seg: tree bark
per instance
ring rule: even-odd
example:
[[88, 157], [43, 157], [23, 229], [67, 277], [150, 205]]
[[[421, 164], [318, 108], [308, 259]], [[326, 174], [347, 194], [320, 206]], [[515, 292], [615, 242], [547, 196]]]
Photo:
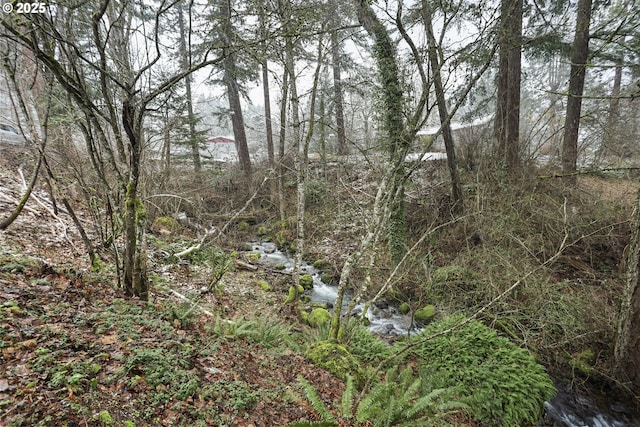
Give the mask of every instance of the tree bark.
[[388, 227], [388, 241], [392, 262], [397, 263], [402, 257], [405, 251], [406, 227], [406, 207], [404, 199], [404, 157], [408, 148], [409, 142], [405, 135], [404, 110], [404, 99], [399, 77], [399, 69], [397, 64], [395, 48], [388, 32], [383, 23], [379, 20], [374, 11], [366, 0], [355, 0], [359, 22], [374, 40], [374, 55], [377, 65], [382, 87], [382, 126], [387, 142], [387, 148], [394, 176], [389, 191], [395, 196], [389, 201], [391, 208]]
[[640, 395], [640, 354], [638, 350], [640, 346], [640, 218], [640, 189], [636, 197], [635, 207], [631, 224], [631, 234], [625, 271], [626, 275], [625, 286], [618, 319], [617, 335], [614, 352], [614, 376], [623, 384], [629, 387], [636, 396]]
[[[193, 104], [191, 82], [192, 78], [191, 75], [187, 75], [185, 79], [186, 98], [189, 130], [189, 139], [194, 167], [196, 174], [201, 171], [201, 164], [199, 142], [197, 139], [196, 126], [196, 118], [194, 113]], [[179, 1], [177, 4], [178, 22], [180, 37], [180, 46], [182, 53], [183, 70], [188, 70], [190, 66], [189, 50], [186, 43], [186, 38], [187, 38], [182, 5]]]
[[332, 65], [334, 88], [334, 101], [336, 128], [337, 144], [337, 155], [344, 155], [348, 154], [346, 139], [344, 116], [343, 93], [341, 78], [340, 49], [340, 45], [338, 35], [338, 30], [331, 30], [331, 43]]
[[572, 50], [571, 66], [566, 113], [563, 137], [562, 162], [562, 171], [565, 176], [564, 180], [565, 185], [572, 186], [576, 185], [576, 180], [578, 136], [580, 120], [582, 99], [583, 94], [587, 62], [589, 51], [589, 31], [591, 16], [592, 0], [578, 0], [577, 15], [575, 35]]
[[498, 145], [498, 151], [508, 171], [512, 173], [520, 168], [519, 128], [521, 67], [522, 27], [523, 0], [502, 0], [499, 41], [499, 67], [497, 85], [497, 94], [496, 115], [494, 132]]
[[612, 90], [608, 116], [605, 131], [604, 146], [602, 151], [606, 154], [615, 153], [621, 156], [625, 156], [626, 147], [622, 144], [618, 135], [618, 128], [620, 109], [620, 96], [622, 77], [622, 66], [618, 62], [615, 69], [614, 83]]
[[146, 221], [146, 212], [143, 202], [139, 195], [139, 184], [141, 172], [142, 143], [140, 119], [131, 100], [127, 98], [123, 101], [122, 118], [123, 127], [129, 140], [130, 169], [125, 198], [124, 232], [125, 248], [123, 262], [123, 271], [124, 291], [126, 296], [135, 296], [145, 301], [148, 300], [148, 285], [146, 265], [146, 252], [144, 246], [144, 236]]
[[[240, 164], [245, 176], [249, 177], [251, 174], [251, 164], [244, 124], [239, 87], [237, 79], [236, 54], [233, 50], [226, 48], [224, 64], [224, 80], [227, 88], [227, 92], [231, 114], [231, 118], [237, 152]], [[221, 15], [223, 18], [223, 36], [227, 46], [232, 46], [233, 32], [230, 0], [221, 0]]]
[[284, 162], [286, 143], [288, 94], [289, 90], [289, 77], [288, 70], [285, 69], [283, 73], [282, 84], [282, 92], [280, 106], [280, 126], [278, 152], [278, 194], [280, 221], [284, 223], [286, 219], [286, 214], [285, 179], [286, 169]]
[[461, 215], [464, 211], [462, 190], [457, 168], [455, 148], [451, 126], [441, 75], [441, 66], [439, 62], [437, 43], [433, 32], [432, 15], [431, 7], [428, 0], [422, 0], [422, 7], [423, 19], [427, 36], [429, 64], [430, 62], [439, 115], [442, 128], [442, 136], [444, 140], [447, 157], [447, 163], [450, 175], [452, 191], [452, 213], [455, 215]]
[[265, 10], [266, 6], [264, 0], [261, 8], [260, 6], [260, 30], [262, 35], [261, 50], [262, 55], [261, 66], [263, 89], [263, 96], [265, 115], [265, 126], [267, 146], [268, 160], [270, 168], [275, 168], [275, 157], [271, 111], [269, 77], [267, 53], [267, 46], [266, 42], [268, 34], [266, 24]]

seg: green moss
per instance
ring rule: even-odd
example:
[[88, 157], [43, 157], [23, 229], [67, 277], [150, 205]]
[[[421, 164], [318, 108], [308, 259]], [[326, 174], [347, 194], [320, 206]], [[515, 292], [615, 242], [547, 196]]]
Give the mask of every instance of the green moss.
[[593, 366], [596, 359], [594, 351], [591, 349], [586, 349], [577, 355], [569, 361], [570, 366], [579, 372], [583, 374], [588, 376], [592, 376], [595, 372]]
[[[291, 303], [296, 300], [297, 295], [296, 294], [295, 288], [292, 284], [289, 289], [287, 298], [285, 300], [285, 304], [287, 304]], [[302, 286], [298, 286], [298, 295], [302, 294], [304, 292], [304, 288]]]
[[346, 380], [348, 375], [352, 376], [356, 384], [362, 384], [364, 376], [363, 370], [359, 363], [349, 351], [343, 345], [332, 342], [323, 341], [316, 344], [307, 351], [306, 355], [309, 360], [316, 365], [325, 369], [341, 379]]
[[422, 322], [427, 322], [431, 320], [435, 315], [436, 309], [435, 311], [435, 306], [431, 305], [426, 305], [426, 306], [416, 311], [414, 315], [415, 320]]
[[256, 283], [258, 283], [258, 285], [263, 291], [268, 292], [272, 290], [272, 288], [270, 284], [266, 281], [264, 280], [260, 280]]
[[444, 267], [438, 268], [434, 271], [431, 277], [431, 280], [433, 284], [448, 283], [463, 284], [473, 282], [478, 280], [478, 275], [466, 268], [456, 265], [450, 265]]
[[264, 236], [268, 234], [268, 231], [266, 227], [262, 226], [260, 226], [259, 228], [258, 226], [257, 232], [258, 236]]
[[310, 274], [305, 274], [300, 277], [300, 284], [305, 290], [309, 290], [313, 288], [313, 278]]
[[409, 313], [410, 309], [410, 305], [408, 303], [404, 302], [399, 306], [398, 310], [401, 314], [405, 314]]
[[329, 285], [338, 285], [339, 280], [334, 276], [330, 274], [326, 273], [324, 274], [322, 274], [321, 279], [322, 282]]
[[154, 231], [158, 231], [163, 229], [168, 231], [171, 233], [175, 233], [180, 231], [182, 227], [176, 219], [172, 217], [163, 216], [155, 219], [152, 225], [151, 229]]
[[320, 260], [317, 260], [313, 263], [313, 267], [319, 270], [324, 270], [330, 267], [330, 263], [328, 261], [319, 259]]
[[250, 261], [257, 261], [261, 258], [261, 254], [256, 252], [257, 253], [250, 253], [246, 254], [246, 258]]
[[327, 309], [321, 308], [316, 308], [312, 310], [307, 319], [307, 322], [312, 326], [316, 327], [329, 324], [331, 320], [331, 315]]

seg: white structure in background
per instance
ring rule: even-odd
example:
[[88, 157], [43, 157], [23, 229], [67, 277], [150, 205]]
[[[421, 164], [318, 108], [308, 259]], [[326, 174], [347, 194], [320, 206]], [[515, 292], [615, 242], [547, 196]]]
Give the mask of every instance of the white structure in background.
[[205, 142], [205, 146], [203, 150], [201, 150], [201, 155], [208, 160], [217, 162], [228, 163], [233, 163], [238, 162], [238, 158], [235, 140], [233, 139], [221, 136], [217, 136], [207, 139]]
[[[484, 132], [488, 129], [488, 124], [489, 126], [492, 122], [495, 117], [492, 115], [479, 118], [467, 123], [451, 122], [451, 128], [453, 135], [455, 144], [466, 143], [475, 136]], [[432, 138], [440, 129], [440, 125], [435, 125], [421, 130], [417, 132], [416, 137], [419, 143], [424, 144], [431, 143]], [[444, 142], [441, 133], [432, 144], [430, 150], [437, 152], [444, 152], [445, 150]]]
[[445, 160], [447, 157], [446, 153], [440, 152], [426, 152], [421, 156], [422, 153], [408, 153], [405, 158], [405, 161], [409, 162], [418, 160], [425, 161]]

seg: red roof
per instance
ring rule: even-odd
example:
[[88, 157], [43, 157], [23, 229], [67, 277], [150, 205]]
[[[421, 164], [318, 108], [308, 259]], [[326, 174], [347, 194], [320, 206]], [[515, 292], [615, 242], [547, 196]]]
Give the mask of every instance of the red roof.
[[220, 136], [216, 136], [218, 137], [213, 137], [206, 140], [207, 143], [234, 143], [236, 142], [232, 139]]

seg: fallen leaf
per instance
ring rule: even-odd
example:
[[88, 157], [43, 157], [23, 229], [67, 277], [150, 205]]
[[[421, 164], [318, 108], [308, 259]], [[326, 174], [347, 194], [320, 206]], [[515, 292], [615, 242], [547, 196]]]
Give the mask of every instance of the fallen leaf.
[[1, 392], [5, 391], [9, 389], [9, 384], [7, 379], [0, 379], [0, 392]]
[[22, 342], [21, 341], [20, 346], [27, 349], [32, 349], [36, 347], [37, 345], [37, 339], [33, 338], [35, 339], [30, 339]]
[[101, 343], [104, 345], [108, 345], [116, 343], [118, 340], [117, 335], [106, 335], [101, 338]]
[[16, 352], [16, 349], [13, 347], [7, 347], [2, 349], [2, 357], [7, 360], [11, 359]]

